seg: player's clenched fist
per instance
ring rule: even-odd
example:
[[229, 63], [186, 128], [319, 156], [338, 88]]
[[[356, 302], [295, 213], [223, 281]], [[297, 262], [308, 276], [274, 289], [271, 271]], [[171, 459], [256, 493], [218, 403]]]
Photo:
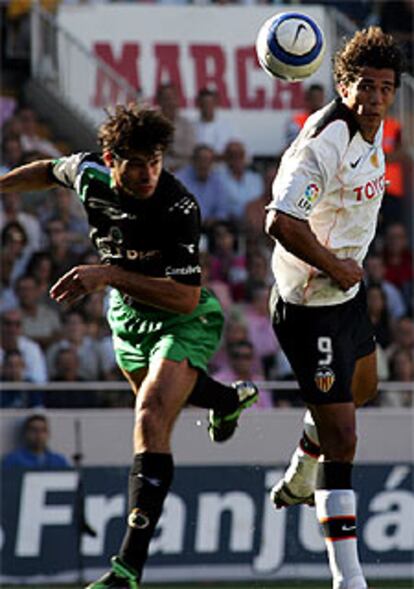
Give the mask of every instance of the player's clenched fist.
[[334, 272], [332, 272], [331, 276], [335, 282], [337, 282], [341, 289], [345, 291], [349, 289], [356, 284], [362, 280], [363, 276], [363, 270], [355, 260], [351, 258], [347, 258], [343, 259], [338, 259]]
[[84, 296], [93, 292], [103, 290], [109, 283], [109, 273], [110, 267], [105, 265], [83, 265], [74, 267], [56, 282], [50, 290], [50, 296], [59, 303], [65, 303], [69, 305], [74, 303]]

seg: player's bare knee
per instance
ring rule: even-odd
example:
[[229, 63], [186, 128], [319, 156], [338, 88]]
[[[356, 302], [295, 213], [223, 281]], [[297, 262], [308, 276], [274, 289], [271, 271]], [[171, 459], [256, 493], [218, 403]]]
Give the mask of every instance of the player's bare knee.
[[135, 417], [135, 429], [142, 439], [146, 441], [149, 441], [160, 436], [161, 432], [164, 430], [166, 421], [160, 406], [156, 404], [149, 405], [141, 405], [136, 408]]

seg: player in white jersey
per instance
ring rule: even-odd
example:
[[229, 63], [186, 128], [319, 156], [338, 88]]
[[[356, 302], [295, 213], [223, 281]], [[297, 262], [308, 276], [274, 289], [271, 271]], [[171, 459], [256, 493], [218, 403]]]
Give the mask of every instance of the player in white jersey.
[[392, 38], [376, 26], [355, 34], [335, 56], [334, 71], [339, 98], [309, 118], [299, 136], [284, 154], [273, 188], [273, 199], [268, 208], [266, 231], [276, 242], [273, 258], [273, 269], [276, 282], [271, 301], [272, 318], [275, 332], [296, 374], [302, 396], [308, 408], [303, 437], [282, 480], [273, 488], [271, 497], [276, 507], [315, 502], [317, 515], [325, 536], [334, 589], [366, 589], [367, 585], [358, 559], [356, 538], [355, 497], [352, 487], [351, 474], [356, 445], [355, 408], [375, 396], [377, 384], [374, 335], [366, 310], [365, 294], [362, 285], [362, 264], [374, 234], [384, 189], [385, 162], [381, 145], [383, 121], [394, 100], [403, 67], [403, 56]]

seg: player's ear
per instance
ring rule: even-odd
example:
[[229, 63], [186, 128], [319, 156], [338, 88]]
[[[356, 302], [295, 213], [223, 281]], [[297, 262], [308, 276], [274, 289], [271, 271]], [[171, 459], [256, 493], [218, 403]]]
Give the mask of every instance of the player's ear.
[[103, 154], [103, 159], [106, 166], [110, 168], [113, 167], [114, 163], [114, 159], [111, 152], [109, 151], [104, 151]]
[[339, 95], [343, 98], [347, 98], [349, 93], [347, 86], [342, 82], [341, 82], [337, 84], [337, 91]]

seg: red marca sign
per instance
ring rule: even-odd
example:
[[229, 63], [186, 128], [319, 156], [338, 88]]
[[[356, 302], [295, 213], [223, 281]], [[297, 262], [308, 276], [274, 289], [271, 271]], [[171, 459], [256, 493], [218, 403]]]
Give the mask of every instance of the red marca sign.
[[[194, 98], [200, 88], [212, 86], [217, 89], [219, 96], [219, 107], [226, 109], [235, 108], [261, 110], [266, 109], [279, 110], [300, 108], [303, 104], [303, 87], [301, 83], [293, 84], [274, 79], [271, 85], [257, 83], [253, 76], [256, 70], [260, 69], [253, 46], [243, 47], [234, 47], [232, 57], [235, 95], [232, 99], [228, 83], [230, 65], [228, 52], [217, 44], [190, 44], [185, 49], [186, 59], [182, 60], [183, 47], [178, 44], [166, 44], [154, 43], [150, 49], [154, 62], [152, 87], [156, 89], [160, 84], [166, 81], [173, 83], [179, 92], [180, 108], [194, 107]], [[122, 44], [121, 49], [116, 51], [110, 41], [96, 41], [93, 46], [94, 53], [129, 83], [134, 88], [140, 91], [143, 87], [143, 70], [141, 45], [137, 42], [126, 42]], [[116, 102], [118, 89], [102, 69], [96, 71], [95, 89], [91, 104], [95, 107], [105, 106], [108, 102]], [[188, 72], [183, 70], [183, 66], [187, 70], [191, 67], [194, 84], [193, 94], [190, 96], [186, 90], [184, 80]]]
[[[278, 10], [275, 6], [195, 6], [168, 6], [118, 2], [114, 3], [76, 6], [61, 6], [58, 15], [59, 25], [73, 36], [89, 51], [129, 83], [134, 90], [131, 97], [125, 97], [125, 89], [119, 89], [104, 67], [97, 67], [84, 53], [78, 52], [75, 57], [63, 41], [59, 44], [59, 64], [66, 97], [88, 118], [98, 124], [104, 119], [106, 107], [125, 100], [136, 99], [138, 89], [140, 99], [152, 103], [159, 84], [170, 82], [177, 86], [182, 113], [190, 119], [197, 120], [198, 114], [194, 101], [201, 87], [212, 86], [217, 89], [219, 97], [219, 119], [227, 122], [248, 145], [251, 153], [273, 155], [285, 147], [284, 129], [293, 112], [303, 107], [303, 86], [273, 79], [260, 68], [255, 53], [255, 39], [261, 24]], [[327, 56], [319, 70], [303, 84], [322, 83], [329, 90], [332, 78], [329, 56], [329, 30], [323, 8], [316, 6], [290, 6], [289, 10], [302, 10], [318, 21], [326, 33], [328, 44]]]

